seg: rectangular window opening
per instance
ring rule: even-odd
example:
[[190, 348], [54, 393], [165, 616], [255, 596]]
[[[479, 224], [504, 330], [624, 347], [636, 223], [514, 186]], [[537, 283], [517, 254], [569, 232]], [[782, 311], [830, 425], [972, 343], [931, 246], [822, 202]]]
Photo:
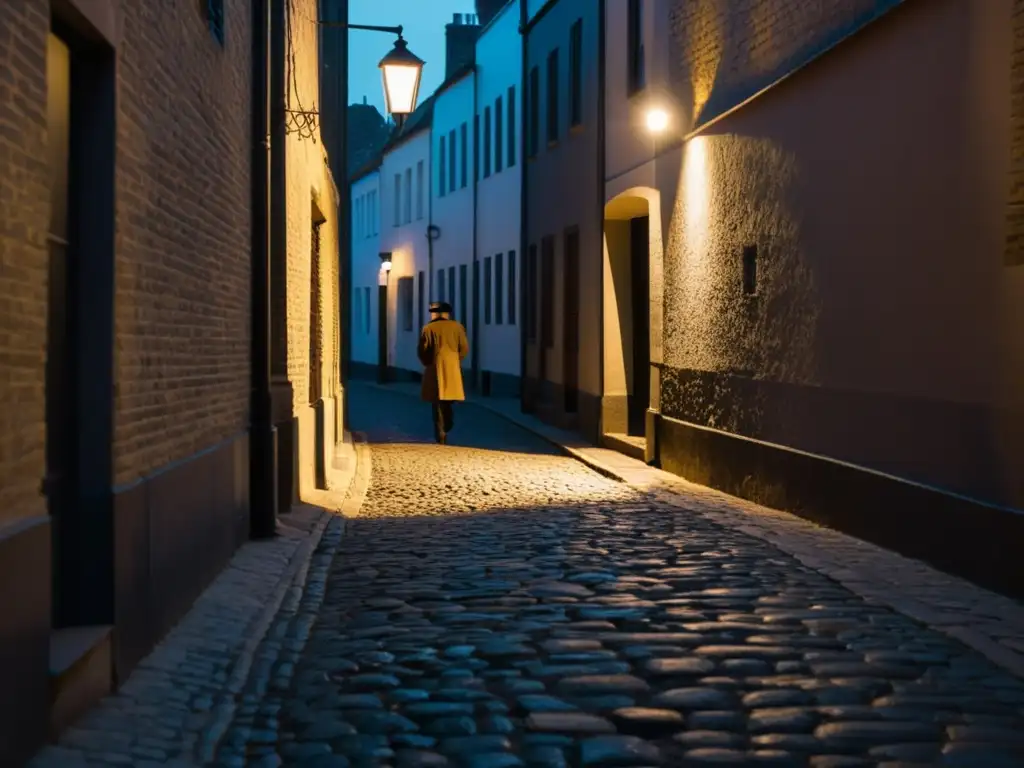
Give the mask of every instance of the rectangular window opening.
[[437, 286], [436, 290], [437, 294], [437, 301], [445, 301], [445, 294], [444, 271], [443, 269], [437, 269]]
[[416, 211], [416, 217], [418, 221], [424, 218], [424, 179], [425, 167], [423, 159], [417, 162], [416, 179], [417, 192]]
[[743, 247], [742, 256], [742, 280], [743, 294], [752, 296], [757, 294], [757, 245], [747, 245]]
[[405, 174], [405, 188], [404, 223], [411, 223], [412, 219], [412, 167], [406, 169]]
[[449, 180], [448, 185], [451, 191], [455, 192], [457, 181], [457, 164], [458, 158], [456, 152], [456, 129], [449, 130], [448, 138], [449, 144], [449, 163], [448, 176]]
[[495, 132], [494, 143], [494, 167], [495, 173], [501, 172], [503, 165], [504, 138], [503, 121], [503, 106], [502, 97], [499, 96], [496, 100], [494, 108], [494, 128]]
[[643, 34], [642, 0], [628, 0], [627, 39], [627, 90], [630, 95], [644, 89], [645, 83], [645, 56]]
[[397, 173], [394, 176], [394, 216], [393, 223], [395, 227], [400, 226], [401, 222], [401, 174]]
[[417, 323], [422, 326], [425, 315], [425, 275], [424, 271], [418, 271], [417, 298]]
[[559, 55], [557, 47], [548, 54], [547, 63], [547, 130], [546, 138], [549, 143], [556, 142], [558, 138], [559, 124], [559, 91], [558, 87]]
[[223, 46], [225, 43], [225, 19], [224, 0], [207, 0], [207, 18], [210, 31], [213, 36], [218, 43]]
[[525, 320], [527, 327], [527, 336], [529, 341], [533, 342], [537, 341], [537, 303], [536, 299], [537, 293], [537, 244], [530, 244], [528, 251], [526, 269], [524, 277], [524, 304]]
[[489, 106], [484, 108], [483, 133], [483, 177], [486, 178], [490, 176], [491, 172], [491, 135], [492, 130], [491, 123], [491, 107]]
[[503, 253], [497, 253], [494, 257], [494, 306], [495, 324], [499, 325], [503, 324], [504, 284], [504, 257]]
[[528, 142], [530, 157], [534, 156], [539, 152], [540, 134], [539, 130], [540, 122], [539, 112], [540, 100], [540, 83], [539, 68], [535, 66], [530, 70], [529, 89], [529, 129]]
[[517, 276], [516, 263], [516, 251], [513, 250], [508, 252], [508, 290], [507, 307], [508, 323], [515, 326], [516, 320], [516, 301], [517, 295], [516, 280]]
[[492, 321], [492, 262], [491, 257], [485, 257], [484, 261], [483, 274], [484, 324], [489, 325]]
[[458, 308], [456, 306], [456, 287], [455, 283], [456, 277], [456, 271], [454, 265], [448, 268], [448, 301], [452, 308], [451, 316], [455, 317]]
[[446, 150], [445, 137], [441, 136], [439, 140], [439, 152], [438, 175], [438, 193], [439, 197], [445, 196], [446, 190], [445, 180], [446, 162]]
[[582, 124], [582, 19], [578, 19], [571, 28], [570, 45], [570, 125], [575, 126]]
[[460, 153], [461, 157], [461, 187], [466, 188], [468, 184], [468, 124], [463, 122], [460, 129], [461, 139]]
[[507, 139], [508, 143], [507, 154], [507, 164], [509, 168], [513, 167], [516, 162], [516, 91], [515, 86], [509, 86], [507, 94]]
[[469, 310], [467, 297], [468, 293], [468, 271], [466, 263], [459, 266], [459, 304], [461, 312], [462, 324], [468, 328], [469, 322]]

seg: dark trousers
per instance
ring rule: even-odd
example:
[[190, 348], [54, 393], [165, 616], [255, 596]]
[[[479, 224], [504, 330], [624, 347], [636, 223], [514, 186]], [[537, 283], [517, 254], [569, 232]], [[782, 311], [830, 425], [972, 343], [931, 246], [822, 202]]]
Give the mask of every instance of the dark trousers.
[[432, 404], [435, 438], [440, 439], [444, 437], [454, 427], [454, 415], [451, 401], [434, 401]]

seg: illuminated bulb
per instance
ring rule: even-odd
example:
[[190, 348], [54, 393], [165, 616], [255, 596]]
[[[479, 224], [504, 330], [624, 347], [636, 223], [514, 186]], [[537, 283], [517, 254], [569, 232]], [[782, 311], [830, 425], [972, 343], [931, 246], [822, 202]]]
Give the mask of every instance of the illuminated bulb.
[[655, 107], [647, 112], [646, 123], [648, 130], [654, 133], [660, 133], [666, 129], [669, 121], [669, 117], [666, 111]]
[[392, 264], [390, 260], [387, 260], [381, 263], [381, 270], [384, 272], [390, 272], [392, 268]]

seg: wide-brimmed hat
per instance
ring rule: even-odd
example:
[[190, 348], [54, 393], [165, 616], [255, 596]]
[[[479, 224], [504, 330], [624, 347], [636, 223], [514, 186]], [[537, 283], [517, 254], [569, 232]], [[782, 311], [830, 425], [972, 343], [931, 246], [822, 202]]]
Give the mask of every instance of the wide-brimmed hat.
[[432, 313], [452, 313], [452, 308], [449, 303], [442, 301], [438, 301], [436, 302], [432, 302], [429, 306], [429, 311]]

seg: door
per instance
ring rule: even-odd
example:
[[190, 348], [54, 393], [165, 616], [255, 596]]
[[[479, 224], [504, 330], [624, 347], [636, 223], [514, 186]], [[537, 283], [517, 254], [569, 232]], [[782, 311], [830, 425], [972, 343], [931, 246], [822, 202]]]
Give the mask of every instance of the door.
[[628, 415], [629, 419], [628, 434], [642, 437], [645, 433], [646, 412], [650, 401], [649, 388], [650, 384], [649, 281], [649, 218], [645, 216], [632, 219], [630, 223], [630, 257], [632, 300], [632, 326], [633, 330], [632, 347], [632, 387], [630, 391]]
[[578, 409], [579, 322], [579, 298], [580, 294], [579, 281], [579, 231], [574, 229], [565, 233], [563, 292], [563, 363], [564, 409], [566, 413], [576, 413]]
[[541, 250], [540, 286], [541, 304], [541, 338], [538, 347], [538, 380], [540, 388], [540, 400], [546, 403], [548, 390], [547, 379], [547, 363], [548, 351], [554, 347], [554, 280], [555, 276], [554, 261], [554, 239], [551, 235], [542, 239]]

